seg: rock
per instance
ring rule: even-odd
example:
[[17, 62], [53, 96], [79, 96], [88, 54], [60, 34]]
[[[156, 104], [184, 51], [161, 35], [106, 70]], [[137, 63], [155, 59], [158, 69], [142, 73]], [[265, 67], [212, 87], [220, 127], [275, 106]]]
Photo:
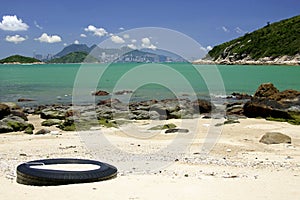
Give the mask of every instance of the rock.
[[40, 124], [43, 126], [49, 126], [58, 125], [62, 123], [62, 121], [58, 119], [48, 119], [44, 121]]
[[198, 100], [192, 102], [192, 105], [195, 111], [196, 112], [200, 112], [201, 114], [204, 113], [210, 113], [215, 107], [210, 101], [198, 99]]
[[117, 95], [124, 95], [133, 93], [133, 91], [129, 90], [121, 90], [123, 91], [118, 91], [113, 94]]
[[97, 91], [92, 93], [92, 95], [97, 96], [105, 96], [109, 95], [109, 93], [105, 91], [101, 90], [99, 90]]
[[176, 128], [176, 125], [172, 123], [169, 124], [159, 125], [149, 128], [148, 130], [161, 130], [168, 129], [172, 129]]
[[121, 101], [117, 99], [108, 99], [104, 100], [98, 101], [100, 102], [96, 105], [103, 105], [110, 106], [116, 104], [121, 103]]
[[13, 102], [3, 102], [0, 104], [4, 104], [7, 105], [10, 109], [11, 110], [20, 110], [21, 108], [19, 105]]
[[231, 99], [231, 98], [239, 100], [251, 99], [253, 97], [251, 95], [244, 93], [240, 93], [234, 92], [230, 95], [232, 96], [228, 96], [227, 99]]
[[34, 134], [36, 135], [42, 135], [50, 133], [51, 131], [47, 129], [41, 129]]
[[11, 110], [11, 113], [12, 115], [20, 117], [26, 121], [28, 121], [27, 115], [21, 110]]
[[261, 98], [266, 98], [271, 96], [277, 93], [279, 93], [279, 90], [271, 83], [265, 83], [261, 84], [257, 90], [254, 95], [254, 97]]
[[169, 129], [165, 131], [166, 135], [168, 133], [187, 133], [190, 131], [187, 129], [173, 128]]
[[8, 126], [7, 123], [0, 121], [0, 133], [4, 133], [13, 132], [14, 131], [12, 127]]
[[33, 134], [34, 126], [32, 124], [28, 124], [27, 128], [24, 130], [24, 133], [29, 134]]
[[292, 90], [284, 90], [284, 91], [276, 93], [268, 97], [271, 99], [282, 103], [296, 102], [299, 102], [300, 95], [300, 91]]
[[0, 103], [0, 119], [3, 119], [4, 117], [9, 115], [10, 113], [10, 109], [8, 105]]
[[35, 100], [27, 98], [20, 98], [16, 101], [21, 102], [28, 102], [35, 101]]
[[23, 131], [28, 127], [32, 127], [30, 128], [34, 129], [32, 124], [27, 123], [25, 120], [17, 116], [13, 116], [11, 115], [1, 120], [2, 124], [6, 124], [5, 125], [12, 128], [14, 132], [15, 131]]
[[57, 109], [52, 108], [48, 108], [43, 110], [42, 110], [40, 114], [41, 118], [44, 119], [61, 119], [61, 120], [65, 119], [65, 111]]
[[244, 115], [248, 117], [258, 117], [269, 118], [267, 117], [277, 118], [288, 119], [292, 119], [292, 118], [288, 112], [289, 111], [284, 110], [284, 106], [276, 101], [268, 99], [260, 99], [254, 98], [250, 101], [249, 101], [244, 105], [243, 110]]
[[278, 132], [269, 132], [265, 134], [264, 134], [260, 140], [258, 141], [265, 144], [275, 144], [286, 143], [290, 144], [291, 142], [291, 137], [288, 136]]
[[235, 102], [237, 103], [227, 104], [226, 107], [226, 115], [243, 115], [244, 109], [243, 110], [244, 104], [243, 106], [242, 102]]

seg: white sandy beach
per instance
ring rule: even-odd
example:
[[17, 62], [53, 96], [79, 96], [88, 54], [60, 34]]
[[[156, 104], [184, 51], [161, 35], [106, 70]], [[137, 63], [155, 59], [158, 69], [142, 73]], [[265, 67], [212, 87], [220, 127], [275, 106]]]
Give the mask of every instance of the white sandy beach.
[[[113, 128], [102, 128], [101, 133], [109, 142], [107, 146], [103, 145], [97, 153], [90, 144], [85, 145], [82, 140], [82, 133], [61, 131], [57, 134], [58, 129], [52, 128], [52, 134], [42, 135], [29, 135], [18, 133], [0, 134], [0, 141], [0, 199], [8, 200], [13, 199], [75, 199], [193, 199], [270, 199], [274, 200], [287, 199], [298, 199], [300, 195], [300, 136], [299, 127], [285, 123], [268, 121], [261, 119], [239, 119], [240, 123], [224, 125], [217, 143], [208, 155], [201, 154], [201, 149], [207, 130], [210, 125], [210, 119], [197, 119], [198, 129], [195, 137], [190, 139], [188, 134], [175, 139], [176, 134], [166, 135], [156, 132], [150, 133], [155, 135], [149, 139], [142, 139], [126, 135], [122, 130]], [[95, 159], [115, 165], [119, 171], [118, 176], [113, 179], [100, 182], [47, 187], [27, 186], [16, 183], [16, 166], [31, 159], [60, 158], [80, 158]], [[258, 142], [265, 132], [282, 132], [292, 138], [292, 144], [283, 144], [267, 145]], [[177, 151], [173, 152], [169, 144], [174, 140], [187, 143], [189, 147], [182, 152]], [[194, 130], [193, 123], [183, 122], [179, 120], [170, 121], [190, 130]], [[29, 116], [30, 122], [34, 124], [38, 131], [41, 121], [38, 116]], [[135, 122], [136, 126], [142, 128], [151, 122]], [[156, 168], [152, 164], [161, 161], [166, 161], [166, 163]], [[148, 156], [149, 152], [155, 156], [153, 163]], [[142, 164], [129, 156], [142, 155], [137, 157]], [[144, 165], [149, 166], [150, 169], [141, 169]]]

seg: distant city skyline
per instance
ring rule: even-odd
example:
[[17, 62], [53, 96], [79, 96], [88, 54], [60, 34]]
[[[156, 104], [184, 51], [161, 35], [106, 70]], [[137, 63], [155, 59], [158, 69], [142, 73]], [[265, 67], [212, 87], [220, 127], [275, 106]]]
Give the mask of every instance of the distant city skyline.
[[27, 1], [15, 0], [1, 2], [0, 15], [0, 59], [15, 54], [33, 57], [35, 55], [53, 55], [59, 52], [66, 46], [72, 44], [86, 44], [90, 46], [94, 44], [98, 44], [103, 40], [108, 39], [117, 44], [123, 44], [133, 48], [139, 43], [149, 49], [154, 49], [159, 46], [150, 36], [146, 38], [140, 39], [130, 38], [130, 35], [118, 35], [119, 32], [142, 27], [162, 27], [182, 32], [195, 40], [208, 50], [216, 45], [244, 35], [247, 32], [251, 32], [266, 25], [269, 21], [271, 23], [295, 16], [300, 14], [300, 1], [296, 0], [254, 0], [242, 1], [238, 0], [218, 1], [199, 1], [195, 0], [185, 1], [160, 1], [156, 0], [148, 1], [137, 0], [127, 1], [99, 1], [95, 0], [75, 1], [43, 1], [33, 0]]

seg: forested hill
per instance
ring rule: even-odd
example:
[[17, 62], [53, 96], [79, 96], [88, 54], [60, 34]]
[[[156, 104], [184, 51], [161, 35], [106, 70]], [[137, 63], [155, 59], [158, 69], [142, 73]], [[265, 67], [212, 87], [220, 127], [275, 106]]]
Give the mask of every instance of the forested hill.
[[288, 19], [273, 23], [267, 23], [266, 26], [251, 33], [247, 33], [241, 37], [225, 43], [216, 46], [207, 54], [215, 61], [219, 61], [232, 62], [244, 60], [245, 61], [254, 60], [254, 61], [263, 59], [273, 61], [280, 59], [290, 60], [295, 59], [295, 55], [298, 58], [300, 55], [300, 15]]

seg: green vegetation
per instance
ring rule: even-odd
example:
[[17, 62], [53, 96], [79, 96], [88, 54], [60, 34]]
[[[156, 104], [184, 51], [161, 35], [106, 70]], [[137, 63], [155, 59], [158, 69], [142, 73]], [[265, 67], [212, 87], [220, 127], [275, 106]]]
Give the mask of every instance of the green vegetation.
[[208, 54], [214, 60], [218, 59], [221, 56], [223, 59], [231, 55], [237, 60], [242, 59], [248, 56], [256, 60], [260, 58], [269, 57], [275, 58], [281, 56], [287, 55], [288, 56], [293, 56], [300, 52], [300, 15], [282, 21], [270, 24], [268, 23], [266, 26], [251, 33], [247, 33], [242, 37], [236, 39], [222, 44], [214, 47]]
[[39, 60], [34, 58], [22, 56], [20, 55], [12, 55], [14, 56], [10, 56], [5, 58], [1, 60], [0, 61], [1, 64], [6, 63], [29, 63], [42, 62]]
[[89, 63], [93, 63], [98, 62], [98, 60], [92, 56], [87, 54], [86, 52], [72, 52], [62, 57], [53, 59], [48, 62], [51, 63], [84, 63], [82, 62]]
[[270, 117], [266, 118], [267, 120], [281, 122], [287, 122], [293, 125], [300, 125], [300, 114], [295, 112], [289, 112], [289, 114], [291, 117], [291, 119], [280, 118], [276, 118]]

